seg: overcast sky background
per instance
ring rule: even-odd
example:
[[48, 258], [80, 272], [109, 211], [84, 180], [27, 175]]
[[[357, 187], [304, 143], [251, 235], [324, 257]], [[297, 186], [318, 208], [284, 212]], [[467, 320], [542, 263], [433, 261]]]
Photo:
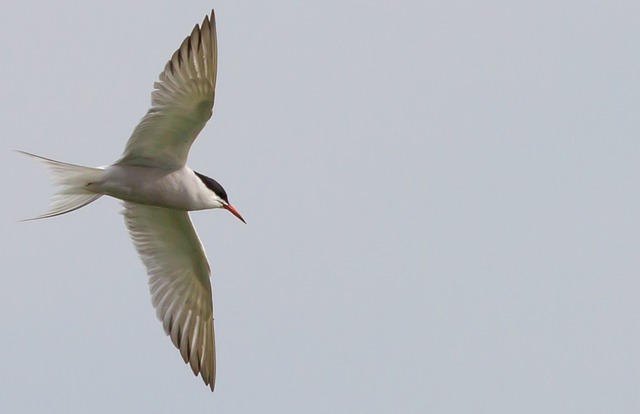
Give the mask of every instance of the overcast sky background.
[[[140, 412], [281, 413], [640, 413], [640, 178], [640, 80], [640, 3], [636, 1], [269, 1], [41, 1], [3, 0], [0, 18], [0, 125], [2, 174], [0, 300], [0, 413], [113, 413]], [[214, 394], [185, 366], [157, 320], [150, 302], [146, 274], [126, 233], [118, 202], [107, 198], [71, 214], [39, 222], [17, 223], [46, 209], [53, 189], [42, 166], [8, 149], [20, 149], [72, 163], [103, 166], [118, 158], [134, 126], [148, 109], [153, 82], [175, 49], [212, 7], [216, 8], [220, 54], [215, 114], [192, 149], [190, 166], [220, 181], [249, 224], [244, 225], [223, 210], [192, 214], [213, 268], [218, 364], [217, 388]]]

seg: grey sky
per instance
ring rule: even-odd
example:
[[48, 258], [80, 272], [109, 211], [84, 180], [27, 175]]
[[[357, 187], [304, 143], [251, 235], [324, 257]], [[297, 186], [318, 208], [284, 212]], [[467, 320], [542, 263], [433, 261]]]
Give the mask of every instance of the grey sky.
[[640, 53], [638, 49], [640, 5], [637, 1], [442, 2], [378, 1], [189, 1], [31, 2], [4, 0], [0, 23], [0, 131], [5, 149], [16, 148], [72, 163], [103, 166], [118, 158], [133, 128], [148, 108], [153, 82], [182, 39], [215, 6], [221, 55], [214, 115], [193, 148], [189, 165], [221, 182], [249, 225], [222, 211], [196, 212], [193, 219], [212, 263], [218, 355], [217, 389], [213, 395], [190, 371], [163, 332], [150, 303], [146, 274], [124, 229], [119, 203], [109, 198], [62, 217], [27, 224], [16, 222], [44, 211], [53, 188], [41, 166], [10, 151], [1, 151], [3, 200], [0, 312], [0, 413], [145, 412], [286, 413], [636, 413], [640, 411], [639, 301], [640, 197], [639, 160]]

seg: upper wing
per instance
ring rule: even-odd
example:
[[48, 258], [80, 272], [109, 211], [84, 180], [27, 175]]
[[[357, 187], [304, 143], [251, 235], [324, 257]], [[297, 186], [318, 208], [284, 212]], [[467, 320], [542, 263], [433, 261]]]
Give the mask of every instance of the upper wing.
[[152, 106], [133, 132], [126, 146], [122, 158], [116, 163], [120, 164], [172, 168], [179, 168], [186, 164], [190, 147], [211, 116], [214, 100], [217, 71], [217, 43], [215, 17], [212, 9], [210, 21], [207, 15], [199, 28], [197, 24], [190, 35], [185, 40], [166, 65], [164, 70], [159, 76], [159, 81], [154, 83], [154, 90], [152, 94]]
[[157, 314], [173, 343], [180, 351], [185, 363], [189, 363], [195, 375], [199, 373], [213, 392], [215, 383], [215, 350], [212, 297], [210, 279], [210, 269], [205, 253], [187, 212], [138, 204], [124, 201], [124, 213], [126, 225], [136, 248], [147, 270], [153, 306], [156, 308]]

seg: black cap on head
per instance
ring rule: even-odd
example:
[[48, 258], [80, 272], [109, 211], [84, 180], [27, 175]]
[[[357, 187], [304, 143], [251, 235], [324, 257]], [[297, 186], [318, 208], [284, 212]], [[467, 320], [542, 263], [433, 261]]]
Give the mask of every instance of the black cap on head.
[[194, 172], [200, 179], [204, 184], [204, 185], [212, 191], [219, 197], [227, 203], [229, 203], [228, 198], [226, 192], [222, 186], [218, 182], [211, 178], [203, 175], [195, 171]]

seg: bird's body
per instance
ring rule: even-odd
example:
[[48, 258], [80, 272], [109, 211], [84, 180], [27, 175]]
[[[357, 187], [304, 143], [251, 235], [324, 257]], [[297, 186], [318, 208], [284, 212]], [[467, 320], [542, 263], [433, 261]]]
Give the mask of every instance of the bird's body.
[[126, 201], [155, 206], [187, 211], [192, 211], [215, 208], [219, 206], [209, 196], [207, 187], [191, 168], [185, 166], [178, 169], [167, 170], [154, 167], [116, 165], [106, 167], [102, 179], [87, 184], [87, 189], [96, 193], [107, 195]]
[[37, 218], [54, 217], [80, 208], [107, 194], [123, 201], [125, 222], [135, 246], [147, 270], [153, 304], [166, 332], [196, 375], [200, 374], [205, 383], [213, 390], [215, 383], [215, 349], [210, 268], [203, 248], [188, 215], [189, 211], [218, 208], [224, 208], [244, 222], [237, 210], [229, 202], [225, 190], [214, 180], [194, 171], [186, 165], [190, 147], [212, 114], [217, 72], [217, 43], [214, 12], [200, 24], [196, 26], [169, 61], [154, 86], [151, 108], [133, 132], [120, 159], [107, 167], [86, 167], [53, 160], [27, 153], [45, 163], [55, 183], [62, 187], [53, 197], [49, 210]]

